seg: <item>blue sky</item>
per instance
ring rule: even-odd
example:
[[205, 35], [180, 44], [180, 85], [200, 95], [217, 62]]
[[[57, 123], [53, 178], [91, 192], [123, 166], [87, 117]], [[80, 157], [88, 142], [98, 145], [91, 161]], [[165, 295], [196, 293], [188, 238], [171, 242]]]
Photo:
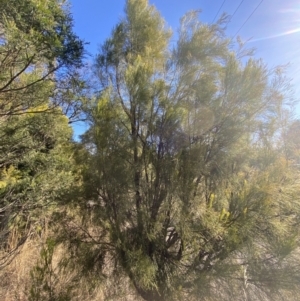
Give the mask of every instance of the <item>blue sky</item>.
[[[169, 27], [175, 32], [178, 28], [180, 17], [189, 10], [201, 9], [200, 20], [204, 22], [212, 22], [220, 8], [219, 17], [222, 11], [232, 15], [236, 12], [227, 27], [227, 31], [228, 36], [233, 37], [240, 28], [238, 35], [245, 41], [249, 39], [248, 46], [257, 48], [255, 56], [264, 60], [270, 68], [278, 65], [289, 64], [287, 71], [287, 76], [292, 79], [296, 94], [300, 99], [300, 0], [203, 0], [150, 0], [149, 2], [156, 6]], [[71, 4], [71, 10], [74, 20], [74, 29], [77, 35], [89, 43], [86, 48], [91, 57], [97, 53], [98, 46], [106, 40], [110, 35], [112, 29], [118, 21], [123, 15], [125, 0], [69, 0]], [[241, 29], [241, 26], [253, 12], [253, 14], [247, 22]]]

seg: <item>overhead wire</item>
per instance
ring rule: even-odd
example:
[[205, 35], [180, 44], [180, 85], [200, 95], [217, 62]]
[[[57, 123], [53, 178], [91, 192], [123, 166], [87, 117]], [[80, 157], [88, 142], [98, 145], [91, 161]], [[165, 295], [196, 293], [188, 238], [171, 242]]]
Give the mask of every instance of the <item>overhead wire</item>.
[[242, 4], [245, 0], [242, 0], [239, 4], [237, 8], [236, 8], [234, 12], [230, 17], [230, 18], [227, 23], [227, 24], [230, 23], [233, 18], [239, 9]]
[[260, 2], [255, 8], [249, 16], [244, 22], [235, 34], [232, 39], [234, 39], [240, 31], [245, 25], [256, 11], [260, 6], [264, 0], [261, 0]]
[[212, 22], [213, 23], [217, 17], [219, 13], [224, 5], [226, 1], [227, 0], [224, 0], [216, 14]]

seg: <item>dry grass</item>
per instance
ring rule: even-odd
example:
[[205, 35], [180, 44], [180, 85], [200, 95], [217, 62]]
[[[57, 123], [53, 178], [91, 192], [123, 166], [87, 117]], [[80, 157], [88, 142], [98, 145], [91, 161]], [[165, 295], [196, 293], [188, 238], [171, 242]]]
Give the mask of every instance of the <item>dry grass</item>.
[[[83, 279], [78, 279], [76, 272], [66, 271], [62, 272], [59, 268], [59, 262], [64, 256], [66, 251], [63, 246], [57, 247], [53, 256], [52, 265], [57, 280], [55, 288], [56, 293], [63, 292], [68, 286], [73, 285], [72, 297], [72, 301], [137, 301], [141, 300], [134, 292], [130, 285], [129, 281], [122, 277], [114, 277], [109, 273], [110, 268], [106, 266], [107, 278], [98, 283], [92, 290], [90, 284]], [[28, 295], [25, 293], [29, 291], [32, 284], [30, 273], [40, 260], [40, 255], [43, 245], [43, 241], [40, 238], [28, 239], [20, 249], [18, 255], [13, 259], [11, 263], [0, 271], [0, 301], [28, 301]]]
[[41, 248], [41, 244], [36, 241], [28, 240], [19, 250], [19, 252], [9, 265], [4, 268], [0, 271], [0, 301], [26, 301], [25, 290], [29, 287], [30, 283], [30, 271], [38, 260]]

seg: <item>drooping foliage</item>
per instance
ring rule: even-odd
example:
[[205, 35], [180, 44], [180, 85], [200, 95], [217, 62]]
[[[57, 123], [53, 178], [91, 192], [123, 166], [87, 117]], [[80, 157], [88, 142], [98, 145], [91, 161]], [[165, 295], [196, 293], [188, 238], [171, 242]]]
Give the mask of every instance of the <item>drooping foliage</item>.
[[[280, 69], [269, 70], [261, 60], [254, 59], [241, 43], [237, 45], [225, 36], [223, 25], [227, 19], [222, 17], [216, 24], [200, 23], [198, 12], [190, 12], [182, 18], [175, 45], [170, 31], [157, 11], [147, 0], [126, 0], [125, 15], [112, 31], [111, 37], [104, 42], [95, 60], [93, 76], [98, 80], [96, 91], [88, 103], [80, 101], [82, 84], [73, 67], [80, 67], [83, 43], [72, 33], [72, 19], [62, 1], [52, 0], [4, 1], [0, 3], [0, 243], [1, 267], [9, 262], [14, 252], [29, 236], [37, 238], [51, 225], [51, 238], [41, 251], [41, 259], [31, 273], [32, 286], [28, 288], [28, 300], [80, 300], [93, 298], [93, 290], [99, 289], [103, 300], [131, 299], [155, 301], [182, 300], [298, 300], [300, 277], [299, 270], [299, 158], [297, 136], [300, 122], [291, 120], [287, 87]], [[89, 129], [75, 146], [70, 143], [72, 133], [64, 112], [76, 117], [78, 108], [89, 123]], [[66, 271], [66, 285], [59, 283]], [[55, 243], [59, 244], [60, 256], [55, 253]], [[90, 287], [82, 286], [85, 279]]]
[[89, 115], [90, 128], [83, 137], [81, 158], [83, 173], [83, 188], [78, 200], [82, 213], [87, 212], [79, 227], [66, 222], [72, 256], [76, 258], [81, 272], [90, 275], [128, 279], [136, 293], [145, 300], [246, 300], [278, 300], [283, 292], [297, 289], [299, 284], [298, 239], [299, 199], [296, 194], [298, 169], [289, 167], [279, 137], [282, 132], [282, 111], [287, 112], [287, 97], [284, 93], [285, 84], [278, 69], [270, 70], [259, 60], [249, 57], [243, 47], [236, 47], [224, 34], [222, 19], [216, 24], [201, 24], [195, 11], [182, 17], [177, 43], [172, 50], [169, 46], [171, 34], [157, 11], [144, 0], [127, 0], [124, 18], [114, 28], [111, 36], [102, 46], [95, 63], [95, 73], [99, 79], [100, 92], [85, 114]]

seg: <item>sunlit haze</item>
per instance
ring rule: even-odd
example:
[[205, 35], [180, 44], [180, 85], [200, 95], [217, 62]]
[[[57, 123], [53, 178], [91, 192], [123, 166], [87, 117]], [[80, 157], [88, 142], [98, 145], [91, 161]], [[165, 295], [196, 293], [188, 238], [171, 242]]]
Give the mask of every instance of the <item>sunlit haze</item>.
[[[159, 11], [166, 21], [167, 26], [171, 27], [175, 35], [179, 24], [180, 19], [186, 11], [195, 10], [201, 10], [200, 19], [204, 22], [211, 23], [219, 18], [223, 12], [232, 16], [229, 20], [226, 31], [229, 37], [236, 38], [238, 35], [243, 41], [247, 41], [247, 45], [256, 49], [255, 56], [264, 60], [270, 68], [280, 65], [288, 65], [286, 76], [292, 80], [293, 89], [295, 92], [295, 97], [300, 98], [300, 4], [298, 0], [257, 0], [253, 1], [249, 0], [236, 1], [232, 0], [199, 1], [193, 0], [152, 0], [151, 2]], [[113, 27], [124, 14], [124, 10], [125, 0], [117, 0], [113, 1], [109, 0], [89, 0], [85, 1], [77, 0], [71, 0], [71, 9], [74, 19], [76, 33], [88, 43], [87, 50], [91, 56], [90, 59], [96, 54], [99, 46], [110, 34]], [[172, 41], [176, 42], [176, 36]]]

